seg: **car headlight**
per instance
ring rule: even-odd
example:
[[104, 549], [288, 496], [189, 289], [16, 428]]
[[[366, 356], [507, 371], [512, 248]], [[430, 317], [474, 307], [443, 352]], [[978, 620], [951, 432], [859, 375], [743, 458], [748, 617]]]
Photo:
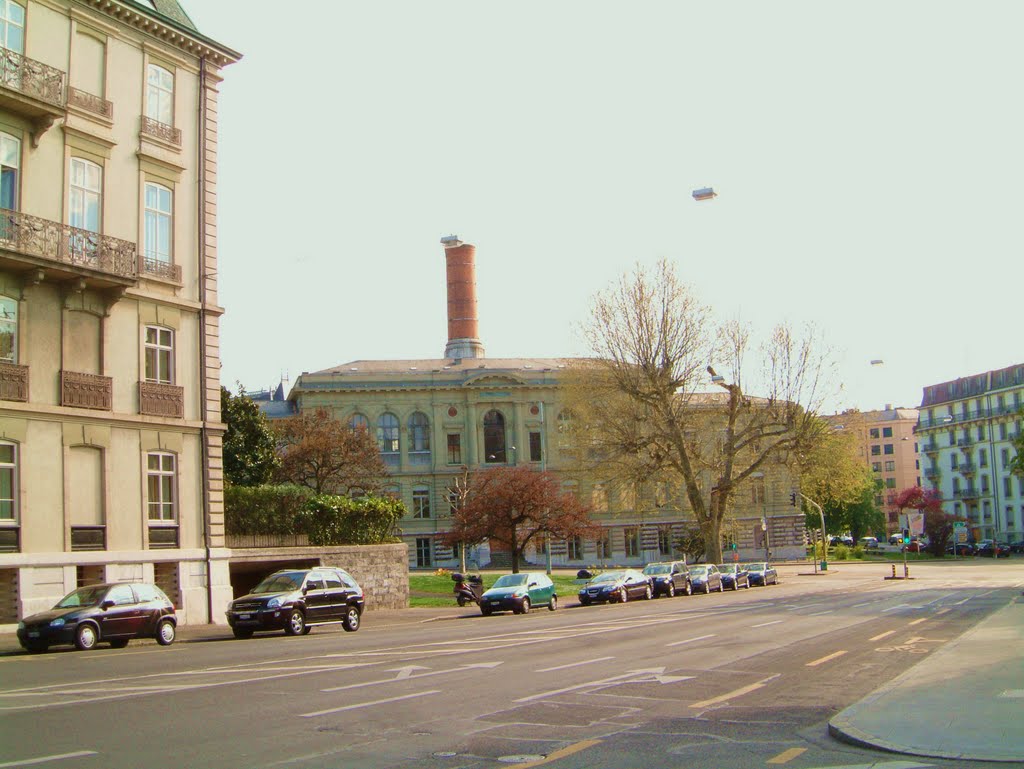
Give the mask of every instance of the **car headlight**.
[[50, 627], [61, 627], [65, 625], [65, 618], [59, 618], [52, 620], [49, 624]]
[[267, 608], [270, 609], [277, 608], [281, 606], [281, 600], [278, 596], [269, 600], [267, 604]]
[[18, 625], [17, 626], [17, 630], [24, 630], [25, 628], [25, 624], [23, 621], [19, 621]]

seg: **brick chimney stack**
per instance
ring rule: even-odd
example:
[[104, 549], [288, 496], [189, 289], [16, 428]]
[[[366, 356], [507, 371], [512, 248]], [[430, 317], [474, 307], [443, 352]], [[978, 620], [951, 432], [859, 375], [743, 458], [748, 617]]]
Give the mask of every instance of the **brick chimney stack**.
[[452, 234], [440, 240], [445, 249], [448, 310], [448, 341], [445, 348], [445, 358], [484, 358], [485, 352], [478, 333], [477, 303], [475, 291], [475, 247], [460, 240]]

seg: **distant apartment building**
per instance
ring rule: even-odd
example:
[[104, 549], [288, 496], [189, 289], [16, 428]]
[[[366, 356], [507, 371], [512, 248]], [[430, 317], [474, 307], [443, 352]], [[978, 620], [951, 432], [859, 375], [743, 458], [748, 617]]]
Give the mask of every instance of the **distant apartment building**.
[[219, 317], [217, 286], [217, 101], [221, 70], [240, 55], [200, 34], [175, 0], [3, 0], [0, 4], [0, 514], [0, 626], [48, 606], [78, 584], [139, 578], [156, 582], [173, 598], [183, 622], [206, 622], [231, 596], [223, 531], [219, 370]]
[[1024, 363], [930, 386], [924, 388], [917, 433], [922, 456], [922, 473], [928, 485], [941, 493], [946, 511], [967, 519], [974, 538], [1010, 542], [1024, 540], [1024, 477], [1014, 477], [1008, 469], [1016, 453], [1011, 441], [1021, 435], [1024, 403]]

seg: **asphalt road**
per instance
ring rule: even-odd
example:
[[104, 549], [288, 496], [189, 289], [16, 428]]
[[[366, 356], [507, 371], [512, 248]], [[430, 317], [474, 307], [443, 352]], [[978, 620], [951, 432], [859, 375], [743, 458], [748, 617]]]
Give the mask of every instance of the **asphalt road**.
[[810, 568], [783, 568], [781, 585], [729, 593], [583, 607], [567, 596], [558, 611], [484, 617], [467, 609], [455, 619], [375, 628], [371, 612], [357, 634], [322, 628], [305, 637], [267, 636], [159, 646], [134, 644], [125, 649], [10, 656], [0, 660], [0, 767], [55, 766], [61, 769], [163, 767], [421, 767], [443, 769], [550, 766], [562, 769], [645, 767], [881, 767], [971, 766], [970, 762], [913, 759], [847, 745], [827, 736], [827, 720], [1011, 601], [1024, 583], [1024, 559], [914, 566], [911, 581], [883, 581], [883, 567], [833, 564], [827, 576], [800, 574]]

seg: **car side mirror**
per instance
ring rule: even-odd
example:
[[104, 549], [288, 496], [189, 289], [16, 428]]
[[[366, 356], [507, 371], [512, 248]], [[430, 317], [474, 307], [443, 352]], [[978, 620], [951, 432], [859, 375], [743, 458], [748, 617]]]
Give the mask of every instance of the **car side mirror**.
[[528, 586], [530, 588], [537, 587], [539, 583], [535, 582], [530, 582]]
[[107, 599], [109, 600], [105, 600], [101, 603], [101, 607], [104, 611], [115, 605], [115, 601]]
[[308, 585], [304, 585], [301, 590], [302, 594], [305, 595], [307, 594], [309, 590], [309, 586]]

